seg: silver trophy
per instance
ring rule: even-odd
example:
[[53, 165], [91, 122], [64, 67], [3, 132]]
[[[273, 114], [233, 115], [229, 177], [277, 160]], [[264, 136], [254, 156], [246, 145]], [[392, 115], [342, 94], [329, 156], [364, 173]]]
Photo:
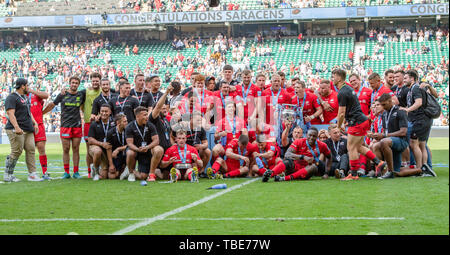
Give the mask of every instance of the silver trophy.
[[281, 120], [284, 122], [288, 122], [292, 123], [296, 121], [297, 113], [296, 111], [297, 105], [291, 104], [283, 104], [281, 110]]
[[181, 170], [186, 170], [190, 168], [192, 168], [192, 164], [185, 164], [179, 163], [181, 164], [176, 164], [175, 167], [176, 169]]

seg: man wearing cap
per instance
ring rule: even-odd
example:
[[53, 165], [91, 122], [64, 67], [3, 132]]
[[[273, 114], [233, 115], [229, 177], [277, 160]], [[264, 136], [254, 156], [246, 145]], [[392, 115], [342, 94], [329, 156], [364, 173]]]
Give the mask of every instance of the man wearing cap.
[[5, 127], [9, 140], [11, 148], [11, 153], [7, 156], [6, 160], [4, 178], [4, 182], [16, 182], [21, 181], [13, 175], [15, 166], [23, 150], [25, 150], [26, 156], [25, 158], [29, 174], [28, 177], [28, 181], [42, 181], [36, 174], [35, 157], [35, 150], [34, 133], [38, 133], [39, 129], [38, 124], [33, 117], [30, 110], [30, 104], [26, 96], [28, 92], [28, 84], [26, 79], [18, 78], [15, 84], [16, 91], [8, 96], [5, 101], [5, 109], [8, 117], [8, 121]]

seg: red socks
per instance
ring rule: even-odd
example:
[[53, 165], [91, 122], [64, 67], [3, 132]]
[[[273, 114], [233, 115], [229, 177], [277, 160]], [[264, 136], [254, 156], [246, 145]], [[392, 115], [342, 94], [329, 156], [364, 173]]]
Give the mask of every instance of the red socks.
[[191, 180], [192, 172], [193, 171], [189, 172], [188, 176], [188, 180]]
[[[271, 176], [272, 177], [276, 176], [276, 175], [280, 174], [285, 171], [286, 168], [283, 162], [281, 161], [280, 160], [272, 170], [273, 172]], [[261, 168], [263, 169], [259, 169], [258, 174], [260, 176], [262, 176], [266, 170], [265, 168]]]
[[45, 174], [47, 171], [47, 156], [45, 155], [41, 155], [40, 154], [39, 159], [42, 169], [43, 174]]
[[373, 152], [369, 150], [366, 154], [365, 156], [370, 160], [373, 161], [376, 157], [376, 156]]
[[78, 166], [74, 166], [73, 172], [76, 173], [79, 171], [79, 167]]
[[358, 160], [351, 160], [349, 161], [350, 165], [350, 170], [355, 171], [359, 170], [360, 162], [359, 158]]
[[69, 169], [70, 171], [70, 165], [68, 164], [64, 164], [64, 169], [65, 173], [70, 174]]
[[360, 168], [366, 170], [366, 164], [367, 160], [365, 156], [361, 154], [359, 160], [360, 164]]
[[265, 168], [262, 168], [258, 170], [258, 175], [261, 176], [263, 175], [266, 170]]
[[220, 170], [220, 164], [217, 162], [215, 162], [212, 166], [211, 168], [213, 169], [213, 173], [215, 174], [216, 173]]
[[241, 175], [241, 174], [240, 170], [234, 170], [232, 171], [231, 171], [227, 173], [226, 174], [227, 177], [236, 177]]
[[304, 168], [303, 168], [299, 170], [290, 175], [284, 177], [286, 182], [287, 181], [301, 178], [306, 178], [308, 173], [307, 174], [307, 170]]
[[282, 162], [284, 161], [279, 161], [275, 167], [273, 169], [272, 177], [277, 175], [280, 174], [285, 171], [286, 167], [284, 163]]

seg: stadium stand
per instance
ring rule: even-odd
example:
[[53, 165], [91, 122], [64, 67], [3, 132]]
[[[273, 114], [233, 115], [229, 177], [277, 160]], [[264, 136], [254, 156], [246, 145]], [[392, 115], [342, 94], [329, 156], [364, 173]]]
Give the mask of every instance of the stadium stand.
[[[274, 8], [310, 8], [333, 7], [360, 6], [391, 5], [417, 4], [424, 3], [441, 3], [448, 2], [448, 0], [356, 0], [341, 1], [343, 0], [304, 0], [300, 1], [288, 0], [225, 0], [221, 2], [220, 6], [213, 8], [209, 8], [206, 0], [188, 0], [183, 2], [172, 0], [138, 0], [136, 1], [128, 0], [46, 0], [35, 2], [15, 1], [17, 5], [17, 9], [16, 16], [35, 16], [58, 15], [79, 15], [109, 13], [107, 14], [122, 13], [159, 12], [186, 11], [225, 10], [244, 10]], [[6, 8], [0, 7], [0, 16], [11, 15]]]

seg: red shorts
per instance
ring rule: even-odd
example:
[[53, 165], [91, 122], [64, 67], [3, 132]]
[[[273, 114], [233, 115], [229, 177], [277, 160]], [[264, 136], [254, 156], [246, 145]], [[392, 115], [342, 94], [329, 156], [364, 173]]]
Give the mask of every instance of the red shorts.
[[34, 134], [34, 137], [35, 143], [42, 141], [46, 141], [46, 136], [45, 127], [43, 123], [39, 124], [38, 123], [39, 130], [37, 134]]
[[237, 164], [233, 162], [232, 163], [228, 162], [226, 162], [227, 167], [226, 172], [226, 173], [236, 170], [240, 170], [240, 165], [238, 162]]
[[369, 120], [364, 121], [364, 122], [354, 126], [350, 127], [348, 127], [348, 134], [355, 136], [366, 136], [367, 132], [370, 128], [370, 125]]
[[84, 138], [87, 143], [88, 140], [88, 134], [90, 126], [90, 123], [84, 123], [84, 128], [83, 132]]
[[80, 127], [73, 127], [69, 128], [65, 127], [61, 127], [60, 130], [60, 137], [63, 138], [69, 139], [72, 138], [82, 138], [82, 128]]

